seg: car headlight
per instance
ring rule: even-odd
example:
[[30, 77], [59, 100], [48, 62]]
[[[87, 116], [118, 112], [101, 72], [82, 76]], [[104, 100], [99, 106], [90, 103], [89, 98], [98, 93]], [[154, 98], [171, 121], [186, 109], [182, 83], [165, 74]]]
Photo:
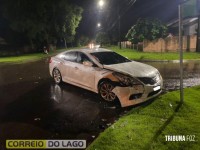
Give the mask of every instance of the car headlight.
[[121, 83], [123, 84], [121, 85], [130, 86], [137, 85], [141, 85], [141, 82], [140, 82], [136, 79], [126, 75], [124, 75], [120, 73], [114, 72], [113, 74], [120, 82]]

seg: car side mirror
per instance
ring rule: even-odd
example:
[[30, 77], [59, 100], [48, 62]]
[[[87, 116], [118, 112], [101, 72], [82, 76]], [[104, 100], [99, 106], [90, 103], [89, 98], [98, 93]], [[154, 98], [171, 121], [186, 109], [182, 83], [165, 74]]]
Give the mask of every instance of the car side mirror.
[[90, 67], [94, 66], [93, 65], [93, 63], [89, 61], [83, 61], [83, 65]]

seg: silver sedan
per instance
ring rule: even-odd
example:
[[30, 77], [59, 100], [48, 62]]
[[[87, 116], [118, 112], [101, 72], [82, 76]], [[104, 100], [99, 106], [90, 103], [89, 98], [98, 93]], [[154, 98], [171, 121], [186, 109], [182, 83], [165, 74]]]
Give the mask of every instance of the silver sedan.
[[153, 98], [159, 95], [162, 91], [163, 85], [163, 81], [161, 76], [158, 70], [151, 66], [141, 63], [130, 60], [112, 51], [106, 49], [98, 48], [96, 49], [87, 49], [71, 50], [63, 52], [51, 58], [49, 65], [50, 74], [54, 80], [57, 84], [64, 82], [98, 93], [104, 100], [108, 101], [112, 101], [119, 100], [122, 107], [138, 104]]

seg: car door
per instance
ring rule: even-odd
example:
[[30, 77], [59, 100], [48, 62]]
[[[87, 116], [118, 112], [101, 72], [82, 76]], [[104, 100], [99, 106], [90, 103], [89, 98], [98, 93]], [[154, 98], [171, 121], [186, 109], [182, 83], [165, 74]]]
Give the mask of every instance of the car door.
[[95, 70], [93, 66], [90, 66], [83, 63], [85, 62], [89, 62], [93, 64], [93, 63], [86, 54], [82, 53], [83, 52], [78, 52], [77, 55], [77, 63], [73, 66], [76, 68], [74, 74], [73, 73], [73, 78], [74, 82], [75, 82], [81, 85], [82, 86], [83, 86], [90, 89], [94, 89], [95, 81]]
[[76, 69], [77, 59], [77, 52], [75, 51], [72, 52], [68, 52], [64, 54], [62, 58], [64, 61], [62, 63], [62, 69], [63, 67], [62, 72], [63, 72], [62, 76], [64, 81], [69, 82], [67, 81], [74, 82], [74, 77], [73, 77], [77, 68]]

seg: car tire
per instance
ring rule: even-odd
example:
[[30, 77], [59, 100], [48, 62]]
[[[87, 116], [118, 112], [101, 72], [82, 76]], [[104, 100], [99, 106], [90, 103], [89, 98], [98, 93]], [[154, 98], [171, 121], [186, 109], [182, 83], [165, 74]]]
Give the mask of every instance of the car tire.
[[104, 81], [100, 83], [99, 86], [99, 94], [101, 97], [102, 98], [106, 101], [110, 102], [114, 102], [115, 101], [117, 97], [112, 91], [114, 89], [114, 85], [110, 82], [108, 81]]
[[60, 84], [62, 81], [62, 76], [60, 72], [56, 67], [54, 70], [53, 68], [53, 74], [52, 72], [53, 78], [56, 84]]

